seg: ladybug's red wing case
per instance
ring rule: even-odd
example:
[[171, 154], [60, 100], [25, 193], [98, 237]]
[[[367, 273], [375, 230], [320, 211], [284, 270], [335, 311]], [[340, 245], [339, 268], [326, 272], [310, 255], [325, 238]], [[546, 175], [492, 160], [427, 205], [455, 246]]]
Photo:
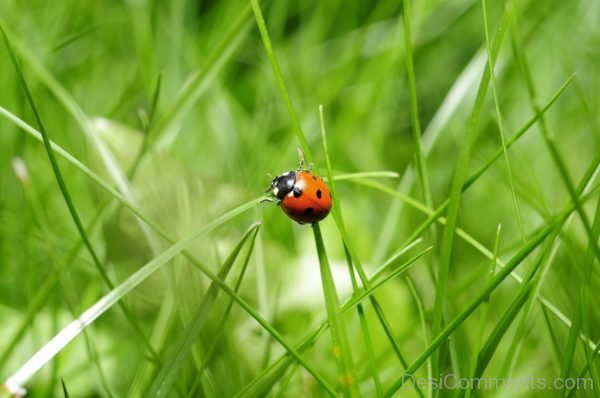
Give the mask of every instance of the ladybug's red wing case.
[[281, 206], [285, 213], [294, 220], [300, 223], [310, 223], [317, 222], [325, 218], [330, 213], [332, 199], [330, 192], [327, 186], [321, 178], [315, 176], [307, 171], [301, 171], [297, 173], [295, 183], [292, 190], [282, 199]]

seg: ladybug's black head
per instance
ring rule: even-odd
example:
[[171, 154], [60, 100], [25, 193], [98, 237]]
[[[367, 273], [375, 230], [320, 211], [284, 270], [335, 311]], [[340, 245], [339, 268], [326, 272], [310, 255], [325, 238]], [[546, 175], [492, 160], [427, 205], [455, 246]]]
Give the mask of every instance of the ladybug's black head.
[[270, 190], [272, 194], [280, 200], [281, 200], [293, 189], [295, 182], [296, 178], [296, 174], [294, 171], [290, 171], [274, 178], [271, 183]]

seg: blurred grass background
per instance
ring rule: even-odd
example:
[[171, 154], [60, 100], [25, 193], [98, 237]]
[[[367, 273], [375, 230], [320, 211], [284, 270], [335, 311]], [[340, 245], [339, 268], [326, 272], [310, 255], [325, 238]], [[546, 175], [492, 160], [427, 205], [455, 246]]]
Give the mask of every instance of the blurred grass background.
[[[178, 240], [229, 210], [263, 194], [271, 176], [296, 167], [298, 142], [247, 1], [29, 1], [5, 0], [0, 3], [0, 20], [9, 36], [51, 139], [111, 183], [115, 180], [98, 151], [104, 144], [127, 178], [137, 206]], [[402, 2], [385, 0], [371, 2], [331, 0], [324, 2], [263, 1], [261, 6], [285, 83], [320, 172], [326, 173], [319, 129], [318, 106], [323, 104], [330, 157], [335, 174], [386, 170], [398, 172], [402, 179], [376, 181], [424, 203], [416, 169], [406, 68]], [[42, 145], [4, 117], [0, 121], [0, 377], [4, 380], [70, 321], [108, 292], [73, 224]], [[545, 121], [575, 186], [594, 163], [600, 141], [600, 3], [591, 0], [516, 2], [513, 21], [520, 34], [508, 29], [494, 70], [504, 135], [511, 136], [535, 114], [515, 46], [526, 55], [540, 107], [576, 72], [576, 77], [545, 115]], [[32, 396], [62, 395], [61, 377], [72, 396], [144, 396], [206, 293], [209, 280], [180, 255], [124, 298], [129, 315], [114, 306], [35, 376], [27, 386]], [[417, 97], [433, 208], [447, 200], [487, 54], [482, 9], [480, 1], [415, 1], [410, 10]], [[188, 251], [215, 272], [247, 229], [255, 220], [263, 221], [239, 293], [293, 345], [326, 320], [317, 256], [309, 227], [294, 224], [275, 206], [264, 204], [229, 221], [193, 244]], [[537, 123], [507, 151], [523, 235], [516, 214], [506, 160], [500, 157], [461, 198], [457, 225], [492, 253], [500, 223], [498, 258], [508, 261], [538, 229], [544, 226], [572, 199]], [[235, 396], [286, 350], [235, 304], [224, 327], [221, 321], [229, 299], [221, 294], [214, 303], [190, 356], [183, 362], [169, 396]], [[598, 381], [598, 364], [582, 339], [576, 341], [572, 364], [567, 365], [570, 328], [533, 298], [530, 309], [515, 314], [483, 375], [490, 376], [578, 377], [583, 366], [592, 365], [591, 377]], [[95, 249], [113, 283], [118, 284], [170, 245], [149, 233], [133, 215], [78, 170], [60, 158], [59, 165]], [[569, 320], [583, 319], [581, 332], [595, 341], [600, 337], [598, 257], [589, 254], [589, 235], [577, 215], [551, 244], [537, 291]], [[346, 180], [336, 183], [346, 229], [369, 275], [403, 245], [427, 215], [385, 192]], [[409, 272], [377, 291], [377, 297], [409, 365], [436, 335], [432, 322], [443, 227], [438, 223], [409, 254], [434, 246]], [[492, 294], [484, 317], [480, 309], [457, 329], [440, 351], [439, 373], [469, 375], [477, 359], [480, 317], [484, 340], [500, 323], [521, 285], [509, 278]], [[366, 359], [372, 353], [384, 391], [407, 369], [398, 362], [369, 303], [364, 305], [373, 348], [366, 347], [356, 312], [349, 311], [345, 317], [359, 390], [365, 396], [377, 396]], [[461, 238], [454, 239], [442, 323], [454, 318], [486, 283], [490, 260]], [[5, 46], [0, 47], [0, 107], [38, 128]], [[468, 174], [474, 173], [502, 144], [491, 87], [483, 104]], [[291, 366], [280, 379], [267, 380], [258, 395], [320, 396], [326, 393], [302, 367]], [[352, 293], [341, 237], [331, 216], [320, 225], [341, 299]], [[304, 357], [335, 387], [338, 375], [327, 332]], [[506, 8], [502, 1], [487, 4], [490, 34], [494, 34]], [[583, 207], [590, 221], [596, 220], [597, 193]], [[152, 344], [160, 361], [152, 357], [130, 320]], [[534, 263], [534, 251], [517, 271], [524, 276]], [[474, 396], [503, 396], [507, 391], [473, 391]], [[521, 396], [548, 396], [548, 391], [526, 390]], [[421, 393], [454, 396], [453, 390], [427, 391]], [[159, 75], [161, 80], [155, 112], [151, 113]], [[575, 396], [600, 396], [597, 391], [575, 392]], [[416, 375], [426, 378], [428, 366], [421, 366]], [[198, 370], [205, 359], [209, 365], [198, 379]], [[215, 355], [206, 355], [216, 336]], [[401, 394], [418, 396], [414, 389]]]

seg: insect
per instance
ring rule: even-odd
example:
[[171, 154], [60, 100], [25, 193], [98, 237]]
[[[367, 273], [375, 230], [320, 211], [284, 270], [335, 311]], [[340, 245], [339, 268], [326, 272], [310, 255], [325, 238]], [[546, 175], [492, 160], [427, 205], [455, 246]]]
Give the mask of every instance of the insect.
[[303, 161], [297, 170], [284, 173], [274, 178], [266, 191], [271, 193], [286, 214], [295, 221], [301, 224], [318, 222], [325, 218], [329, 213], [332, 205], [332, 198], [329, 189], [323, 180], [311, 172], [311, 168], [307, 169], [302, 169]]

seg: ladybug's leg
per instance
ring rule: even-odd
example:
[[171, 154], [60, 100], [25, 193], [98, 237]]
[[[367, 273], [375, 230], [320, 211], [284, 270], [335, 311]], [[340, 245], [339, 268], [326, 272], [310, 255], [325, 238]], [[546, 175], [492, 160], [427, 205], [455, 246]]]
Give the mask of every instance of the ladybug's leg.
[[281, 201], [271, 197], [263, 197], [265, 198], [261, 199], [259, 203], [270, 202], [270, 203], [277, 202], [278, 205]]

